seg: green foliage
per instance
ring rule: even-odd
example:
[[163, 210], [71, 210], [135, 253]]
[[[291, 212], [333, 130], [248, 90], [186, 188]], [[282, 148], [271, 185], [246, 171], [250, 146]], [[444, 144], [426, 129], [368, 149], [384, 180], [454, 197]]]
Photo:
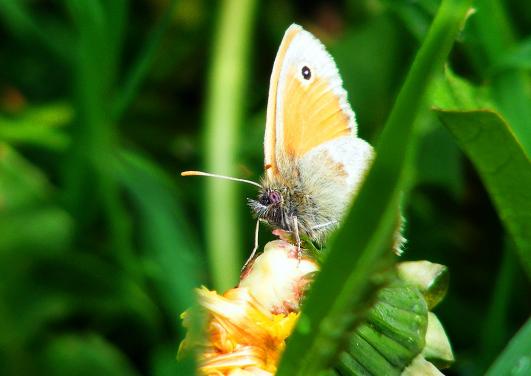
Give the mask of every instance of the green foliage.
[[441, 121], [450, 131], [468, 156], [473, 162], [493, 200], [501, 219], [514, 239], [520, 253], [522, 264], [531, 278], [531, 206], [531, 162], [522, 144], [509, 126], [497, 113], [490, 109], [494, 107], [486, 92], [475, 88], [447, 70], [445, 79], [441, 80], [438, 88], [434, 93], [434, 103], [437, 108], [436, 112]]
[[[184, 216], [171, 183], [166, 176], [148, 161], [133, 153], [124, 153], [117, 168], [117, 174], [134, 201], [142, 221], [140, 225], [143, 229], [142, 238], [142, 243], [146, 257], [145, 262], [148, 276], [153, 278], [155, 283], [169, 310], [168, 314], [184, 311], [194, 303], [194, 289], [199, 268], [194, 255], [198, 253], [196, 242], [187, 223], [183, 220]], [[176, 316], [173, 325], [179, 323]]]
[[438, 114], [441, 120], [449, 129], [474, 163], [486, 186], [502, 220], [512, 235], [520, 251], [522, 262], [528, 273], [531, 277], [531, 162], [506, 124], [495, 112], [485, 111], [473, 111], [465, 112], [440, 110]]
[[64, 150], [67, 146], [69, 142], [69, 138], [60, 129], [72, 121], [73, 112], [71, 106], [63, 103], [57, 103], [31, 109], [15, 119], [0, 116], [0, 138], [13, 145], [32, 145], [39, 146], [55, 150]]
[[[42, 42], [48, 52], [42, 52], [46, 58], [61, 66], [62, 80], [72, 81], [72, 87], [46, 104], [32, 103], [15, 89], [8, 88], [1, 101], [0, 138], [0, 248], [2, 283], [0, 287], [1, 345], [5, 351], [0, 358], [1, 374], [95, 374], [136, 375], [151, 369], [158, 374], [171, 370], [175, 371], [176, 336], [180, 329], [179, 313], [194, 303], [192, 288], [198, 285], [199, 270], [197, 244], [185, 220], [174, 183], [141, 156], [129, 151], [118, 135], [115, 108], [124, 109], [149, 64], [149, 57], [141, 56], [130, 76], [125, 78], [126, 87], [117, 97], [119, 107], [114, 107], [114, 87], [118, 76], [129, 2], [67, 1], [63, 10], [49, 19], [37, 9], [35, 17], [25, 4], [12, 2], [1, 5], [0, 12], [17, 38], [31, 45]], [[67, 57], [56, 48], [67, 39], [55, 34], [63, 32], [74, 37], [61, 50], [69, 51]], [[57, 23], [52, 33], [42, 36], [41, 25], [52, 20]], [[163, 31], [172, 17], [166, 15], [159, 27]], [[152, 38], [150, 48], [156, 51], [159, 40]], [[62, 13], [71, 16], [71, 24], [57, 15]], [[142, 354], [142, 361], [135, 361], [137, 354]], [[13, 146], [24, 150], [23, 156]], [[64, 98], [71, 91], [72, 98]]]
[[489, 370], [486, 374], [490, 376], [508, 374], [517, 376], [530, 374], [531, 370], [531, 361], [530, 357], [531, 349], [531, 321], [528, 320], [524, 326], [520, 330], [509, 343], [507, 347]]
[[477, 0], [478, 9], [477, 16], [471, 19], [471, 29], [475, 31], [477, 44], [470, 49], [470, 54], [484, 77], [492, 81], [489, 90], [497, 106], [506, 119], [510, 122], [512, 130], [519, 140], [526, 154], [531, 155], [531, 114], [531, 100], [528, 94], [529, 77], [524, 70], [518, 68], [497, 70], [500, 59], [505, 59], [507, 55], [512, 53], [511, 49], [515, 48], [515, 33], [510, 22], [503, 3], [497, 0]]
[[378, 284], [372, 278], [377, 269], [390, 253], [393, 235], [396, 230], [400, 195], [404, 185], [403, 175], [413, 143], [413, 126], [422, 105], [432, 77], [442, 65], [464, 20], [469, 4], [461, 1], [444, 1], [406, 79], [384, 129], [383, 134], [377, 148], [377, 156], [354, 203], [341, 228], [332, 240], [329, 253], [317, 278], [314, 282], [302, 310], [301, 316], [284, 354], [278, 371], [278, 375], [312, 375], [327, 367], [340, 348], [342, 339], [355, 324], [361, 321], [360, 309]]
[[[316, 34], [328, 47], [337, 62], [358, 120], [360, 135], [373, 143], [379, 136], [380, 166], [345, 226], [330, 245], [331, 253], [313, 295], [324, 297], [321, 306], [310, 307], [317, 298], [310, 297], [307, 311], [333, 310], [339, 319], [321, 328], [319, 340], [302, 345], [320, 363], [340, 350], [343, 329], [359, 323], [370, 304], [366, 301], [389, 276], [380, 274], [367, 280], [374, 270], [382, 270], [389, 260], [380, 258], [394, 231], [400, 189], [409, 188], [408, 198], [403, 204], [408, 242], [404, 259], [428, 259], [448, 266], [451, 279], [448, 294], [437, 313], [452, 341], [457, 360], [448, 374], [463, 375], [483, 374], [506, 344], [510, 344], [489, 373], [525, 372], [527, 325], [511, 343], [511, 337], [529, 316], [529, 285], [521, 265], [529, 265], [529, 188], [530, 122], [529, 45], [527, 3], [518, 1], [478, 0], [449, 58], [447, 74], [424, 99], [439, 108], [430, 114], [421, 100], [427, 74], [421, 74], [405, 98], [396, 98], [416, 51], [425, 37], [439, 4], [438, 0], [335, 2], [221, 2], [216, 6], [196, 0], [95, 1], [0, 1], [0, 276], [0, 375], [49, 374], [192, 375], [194, 361], [176, 364], [175, 356], [182, 333], [178, 314], [195, 303], [192, 288], [204, 284], [228, 287], [236, 280], [242, 253], [252, 248], [254, 225], [245, 206], [245, 196], [254, 192], [225, 182], [180, 178], [178, 171], [201, 168], [256, 180], [262, 170], [262, 139], [269, 78], [276, 50], [286, 26], [295, 21]], [[382, 128], [394, 102], [407, 110], [391, 117], [397, 126]], [[366, 323], [357, 327], [367, 339], [374, 334]], [[410, 133], [414, 115], [418, 113], [417, 132]], [[301, 342], [294, 336], [286, 357]], [[401, 359], [401, 347], [388, 354]], [[263, 232], [259, 243], [265, 244], [268, 235]]]
[[78, 337], [70, 336], [59, 337], [52, 342], [44, 355], [45, 361], [48, 366], [43, 371], [50, 374], [57, 375], [73, 375], [71, 374], [86, 375], [103, 374], [112, 376], [129, 375], [136, 375], [134, 369], [125, 357], [115, 348], [105, 340], [97, 336]]
[[[245, 97], [248, 66], [248, 56], [250, 45], [250, 35], [256, 2], [253, 0], [242, 2], [235, 0], [227, 0], [221, 8], [215, 36], [205, 116], [205, 167], [207, 171], [236, 177], [237, 146], [240, 142], [243, 110], [242, 102]], [[206, 188], [205, 201], [205, 227], [207, 234], [207, 249], [214, 285], [218, 289], [223, 291], [237, 284], [242, 256], [241, 231], [241, 222], [239, 211], [235, 210], [240, 199], [237, 185], [213, 179], [205, 181]]]

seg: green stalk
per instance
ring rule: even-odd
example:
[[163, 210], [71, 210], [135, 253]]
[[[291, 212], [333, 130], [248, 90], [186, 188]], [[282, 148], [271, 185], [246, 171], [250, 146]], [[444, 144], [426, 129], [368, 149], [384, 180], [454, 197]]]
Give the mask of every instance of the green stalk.
[[[238, 137], [241, 127], [249, 60], [248, 57], [251, 29], [256, 1], [227, 0], [221, 3], [220, 16], [215, 34], [214, 48], [210, 74], [206, 109], [205, 142], [205, 169], [210, 172], [236, 176], [237, 172], [236, 168], [239, 143]], [[235, 285], [238, 280], [242, 254], [239, 209], [242, 200], [239, 194], [239, 188], [236, 184], [215, 179], [206, 179], [205, 222], [209, 263], [214, 286], [217, 290], [222, 291]]]
[[367, 296], [374, 292], [374, 272], [384, 256], [390, 252], [389, 244], [395, 229], [400, 195], [404, 187], [403, 173], [410, 162], [413, 142], [414, 123], [420, 111], [425, 108], [423, 104], [432, 77], [441, 69], [466, 15], [471, 1], [457, 0], [444, 0], [401, 90], [386, 125], [379, 144], [377, 157], [342, 227], [331, 242], [330, 252], [309, 293], [297, 325], [289, 341], [276, 375], [315, 375], [330, 365], [336, 354], [340, 351], [343, 337], [364, 318], [358, 312], [367, 302]]

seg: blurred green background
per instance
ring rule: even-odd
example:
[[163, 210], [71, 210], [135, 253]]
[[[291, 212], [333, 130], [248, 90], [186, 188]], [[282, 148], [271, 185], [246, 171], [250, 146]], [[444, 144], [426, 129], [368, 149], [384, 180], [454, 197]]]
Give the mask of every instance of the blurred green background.
[[[376, 141], [413, 57], [437, 8], [437, 0], [401, 1], [256, 1], [148, 0], [2, 0], [0, 10], [0, 375], [44, 374], [167, 375], [184, 374], [174, 359], [183, 333], [178, 315], [193, 303], [192, 289], [201, 284], [222, 289], [232, 285], [253, 243], [254, 224], [244, 198], [256, 195], [252, 187], [178, 176], [181, 170], [200, 169], [257, 180], [262, 172], [262, 143], [269, 78], [274, 58], [285, 28], [296, 21], [322, 40], [336, 60], [358, 120], [360, 136], [372, 142]], [[407, 247], [403, 260], [425, 259], [449, 266], [451, 278], [449, 293], [437, 312], [450, 337], [457, 360], [448, 375], [480, 375], [529, 316], [531, 287], [481, 180], [454, 140], [432, 112], [423, 113], [415, 163], [409, 183], [411, 191], [405, 205]], [[508, 66], [523, 73], [523, 88], [509, 89], [511, 100], [529, 104], [529, 69], [531, 65], [531, 12], [527, 1], [500, 1], [479, 1], [478, 12], [488, 9], [490, 22], [473, 15], [451, 54], [450, 67], [472, 83], [488, 88], [495, 81], [496, 47], [508, 50], [517, 45], [516, 63]], [[261, 230], [261, 245], [271, 237], [265, 229]]]

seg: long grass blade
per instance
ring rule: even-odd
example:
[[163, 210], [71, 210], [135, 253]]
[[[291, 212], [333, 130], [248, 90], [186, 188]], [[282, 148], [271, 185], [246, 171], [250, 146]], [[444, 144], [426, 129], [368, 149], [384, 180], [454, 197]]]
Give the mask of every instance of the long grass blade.
[[471, 1], [447, 0], [442, 3], [425, 40], [416, 57], [387, 122], [378, 147], [378, 154], [362, 188], [342, 227], [331, 244], [330, 252], [306, 300], [297, 326], [289, 341], [278, 371], [277, 375], [315, 375], [328, 366], [340, 349], [342, 336], [362, 318], [353, 311], [366, 301], [366, 297], [374, 283], [371, 279], [378, 264], [389, 250], [388, 246], [395, 227], [400, 195], [404, 185], [403, 173], [412, 150], [414, 122], [421, 109], [431, 80], [435, 73], [441, 69], [466, 15]]

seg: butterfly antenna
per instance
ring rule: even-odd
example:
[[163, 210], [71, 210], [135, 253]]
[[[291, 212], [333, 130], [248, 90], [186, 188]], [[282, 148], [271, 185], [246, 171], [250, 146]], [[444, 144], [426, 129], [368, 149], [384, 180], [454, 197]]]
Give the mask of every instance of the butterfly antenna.
[[216, 174], [208, 173], [200, 171], [185, 171], [181, 173], [181, 176], [204, 176], [218, 178], [222, 179], [235, 181], [242, 182], [257, 186], [257, 187], [261, 188], [263, 187], [259, 184], [253, 181], [227, 176]]

